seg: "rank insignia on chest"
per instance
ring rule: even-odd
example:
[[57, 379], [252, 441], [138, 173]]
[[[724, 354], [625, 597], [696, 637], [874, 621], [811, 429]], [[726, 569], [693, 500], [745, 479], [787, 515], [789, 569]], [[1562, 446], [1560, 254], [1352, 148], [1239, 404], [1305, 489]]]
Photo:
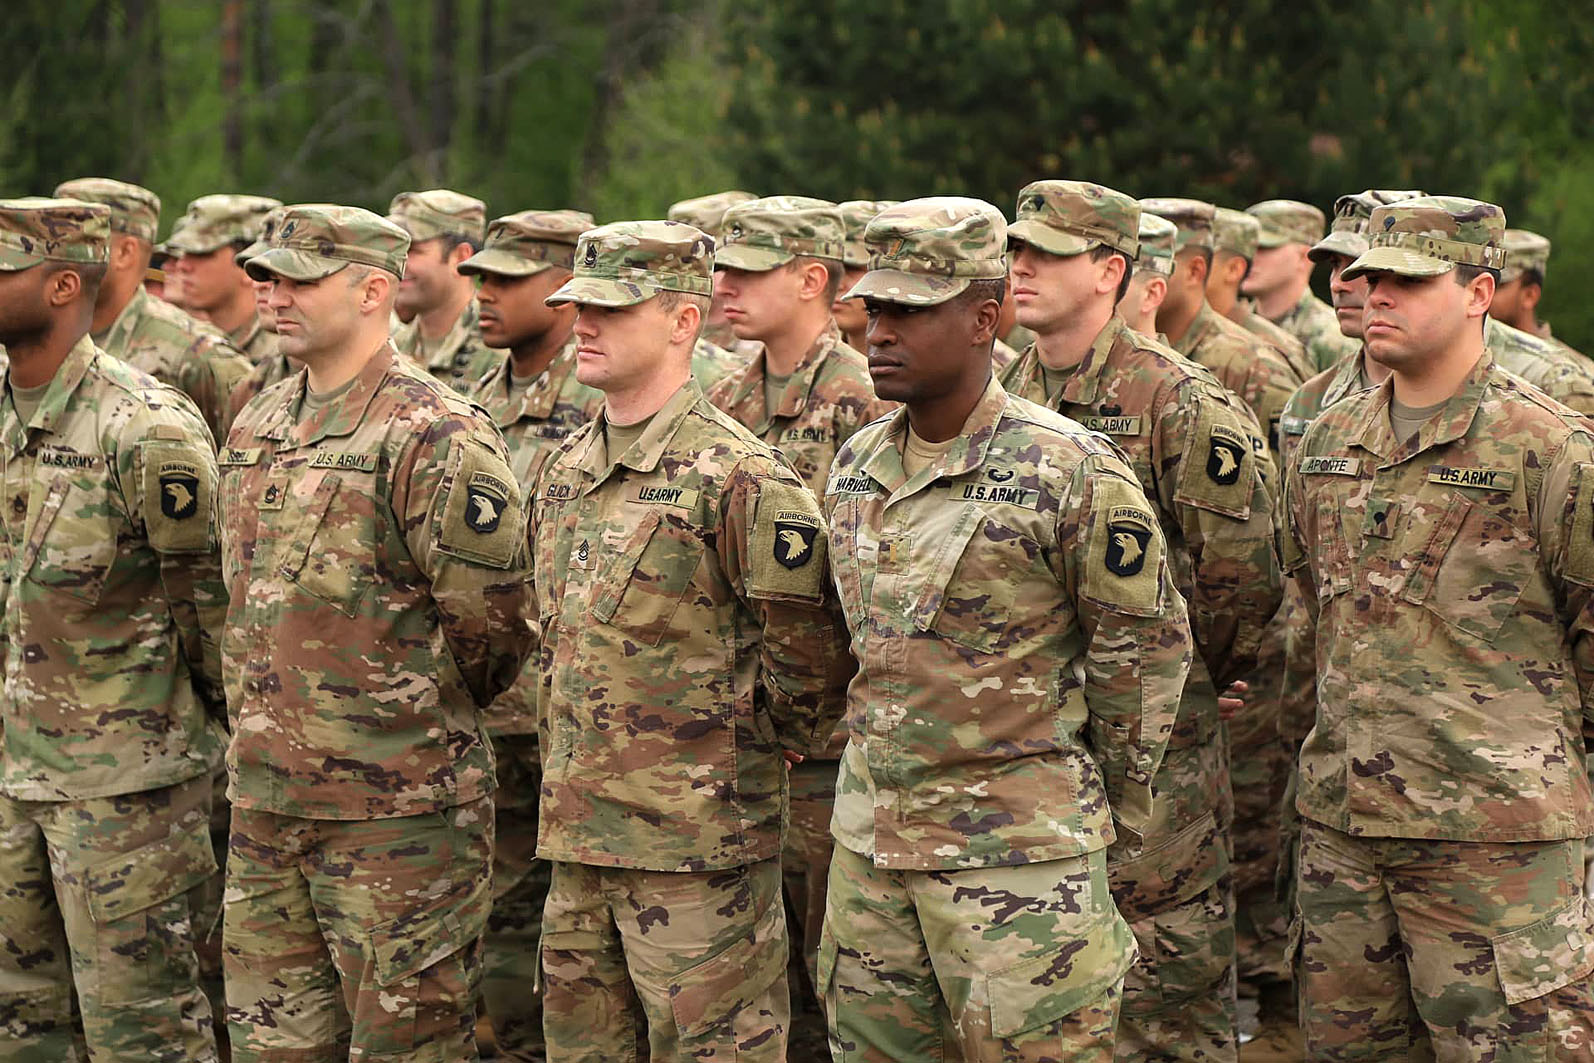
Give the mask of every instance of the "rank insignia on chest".
[[1241, 471], [1241, 464], [1247, 449], [1244, 439], [1236, 432], [1232, 437], [1220, 433], [1216, 425], [1209, 439], [1209, 451], [1206, 464], [1207, 475], [1215, 483], [1221, 486], [1229, 486], [1238, 482]]
[[783, 512], [776, 515], [773, 553], [774, 559], [785, 568], [796, 569], [806, 564], [813, 557], [815, 540], [820, 526], [809, 515], [793, 512]]
[[160, 507], [163, 515], [174, 520], [183, 520], [194, 516], [198, 509], [200, 482], [197, 468], [189, 464], [180, 462], [170, 462], [162, 465], [159, 471], [160, 497]]
[[498, 529], [504, 509], [511, 494], [509, 487], [497, 478], [485, 473], [473, 473], [467, 486], [466, 524], [474, 531], [480, 534], [490, 534]]
[[1142, 570], [1152, 534], [1151, 528], [1144, 523], [1145, 515], [1136, 510], [1121, 506], [1110, 514], [1108, 525], [1109, 540], [1105, 556], [1105, 563], [1108, 569], [1115, 574], [1124, 577], [1134, 576]]
[[584, 539], [573, 553], [573, 560], [577, 567], [585, 569], [589, 567], [591, 562], [591, 550], [589, 540]]

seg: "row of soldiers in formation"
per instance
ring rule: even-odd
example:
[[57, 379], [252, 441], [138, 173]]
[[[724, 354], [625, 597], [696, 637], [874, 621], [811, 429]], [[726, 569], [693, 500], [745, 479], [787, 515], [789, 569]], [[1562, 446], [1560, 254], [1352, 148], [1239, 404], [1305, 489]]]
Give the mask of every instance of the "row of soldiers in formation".
[[[209, 1060], [221, 1007], [235, 1060], [471, 1060], [479, 997], [506, 1057], [562, 1060], [784, 1060], [793, 996], [816, 999], [836, 1060], [1235, 1060], [1237, 983], [1292, 985], [1311, 1059], [1556, 1059], [1592, 1056], [1594, 941], [1583, 900], [1582, 839], [1594, 833], [1586, 757], [1594, 598], [1593, 370], [1534, 320], [1549, 247], [1484, 202], [1375, 189], [1339, 199], [1330, 231], [1315, 207], [1274, 199], [1241, 212], [1053, 179], [1020, 190], [1014, 215], [964, 197], [842, 203], [730, 193], [677, 204], [669, 221], [605, 224], [574, 211], [525, 211], [486, 223], [482, 203], [445, 189], [399, 195], [385, 218], [357, 208], [228, 195], [195, 200], [149, 272], [160, 203], [147, 189], [90, 178], [0, 205], [0, 339], [10, 355], [0, 413], [6, 655], [0, 795], [0, 1054], [9, 1059]], [[1314, 263], [1328, 265], [1332, 309], [1308, 291]]]

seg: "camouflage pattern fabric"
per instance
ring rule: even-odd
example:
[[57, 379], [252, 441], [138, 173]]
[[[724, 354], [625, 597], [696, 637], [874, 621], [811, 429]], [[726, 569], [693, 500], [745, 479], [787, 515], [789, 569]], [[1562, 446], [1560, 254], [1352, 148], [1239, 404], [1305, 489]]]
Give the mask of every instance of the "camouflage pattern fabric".
[[1313, 368], [1312, 373], [1325, 371], [1340, 360], [1359, 348], [1358, 342], [1343, 335], [1340, 331], [1336, 314], [1332, 307], [1322, 301], [1308, 287], [1294, 307], [1273, 323], [1301, 341]]
[[869, 222], [864, 235], [871, 254], [869, 271], [843, 298], [868, 298], [919, 306], [938, 305], [964, 292], [972, 280], [1006, 278], [1006, 223], [998, 208], [979, 200], [950, 196], [915, 200], [884, 209]]
[[1103, 245], [1120, 251], [1133, 263], [1139, 253], [1140, 206], [1133, 198], [1109, 188], [1087, 182], [1064, 180], [1043, 180], [1026, 185], [1018, 194], [1014, 222], [1007, 228], [1008, 240], [1025, 242], [1054, 255], [1073, 256]]
[[[709, 390], [720, 382], [738, 372], [747, 364], [743, 357], [726, 348], [700, 337], [694, 345], [691, 361], [691, 374], [702, 389]], [[740, 341], [735, 341], [738, 348], [746, 348]]]
[[731, 190], [705, 196], [679, 201], [669, 207], [666, 216], [669, 221], [690, 225], [717, 239], [724, 214], [731, 206], [757, 198], [753, 193], [737, 190]]
[[869, 252], [863, 237], [868, 224], [881, 211], [895, 205], [898, 201], [886, 200], [853, 200], [841, 202], [837, 205], [842, 217], [844, 228], [843, 263], [849, 268], [866, 268], [869, 264]]
[[1304, 825], [1299, 925], [1292, 929], [1292, 958], [1297, 972], [1307, 1056], [1315, 1060], [1413, 1059], [1521, 1061], [1561, 1061], [1594, 1057], [1594, 941], [1584, 895], [1583, 841], [1482, 842], [1353, 836], [1309, 820]]
[[1143, 211], [1168, 221], [1176, 226], [1173, 249], [1175, 254], [1189, 247], [1216, 250], [1216, 208], [1213, 204], [1187, 198], [1155, 197], [1141, 199], [1139, 203]]
[[273, 387], [246, 407], [219, 458], [224, 569], [231, 596], [222, 648], [234, 742], [227, 750], [233, 807], [307, 818], [364, 819], [412, 816], [474, 801], [492, 790], [492, 758], [477, 714], [513, 681], [530, 648], [521, 494], [498, 433], [483, 413], [418, 370], [405, 366], [389, 346], [372, 357], [342, 399], [301, 421], [305, 373]]
[[1264, 430], [1275, 458], [1278, 453], [1278, 424], [1284, 407], [1293, 391], [1301, 383], [1283, 357], [1239, 326], [1219, 315], [1205, 302], [1185, 332], [1173, 346], [1181, 355], [1207, 368], [1218, 381], [1245, 403]]
[[653, 416], [642, 436], [622, 454], [609, 454], [602, 418], [579, 429], [543, 468], [532, 509], [535, 579], [542, 633], [539, 719], [544, 761], [539, 856], [558, 861], [662, 871], [704, 871], [733, 868], [778, 856], [785, 806], [783, 749], [805, 753], [821, 750], [841, 709], [841, 692], [850, 671], [829, 577], [824, 526], [813, 497], [772, 449], [708, 403], [690, 380]]
[[[1227, 874], [1207, 888], [1154, 915], [1131, 922], [1139, 956], [1124, 979], [1114, 1058], [1122, 1063], [1237, 1061], [1236, 935], [1235, 902], [1231, 879]], [[1225, 840], [1209, 830], [1206, 843], [1222, 848]]]
[[235, 806], [223, 935], [232, 1059], [237, 1063], [275, 1063], [292, 1060], [443, 1061], [475, 1060], [476, 988], [481, 974], [480, 940], [490, 904], [489, 867], [493, 838], [491, 798], [484, 797], [424, 815], [343, 822], [283, 815]]
[[211, 1007], [200, 987], [194, 940], [207, 929], [199, 914], [198, 893], [217, 872], [206, 829], [210, 803], [210, 779], [201, 776], [175, 785], [108, 797], [39, 801], [0, 795], [0, 879], [8, 885], [0, 894], [0, 1057], [19, 1063], [85, 1063], [85, 1059], [211, 1063], [217, 1059]]
[[[818, 991], [817, 960], [826, 906], [826, 889], [833, 848], [830, 824], [834, 806], [839, 750], [834, 740], [823, 756], [812, 756], [789, 770], [789, 821], [781, 858], [783, 891], [794, 919], [790, 928], [810, 990]], [[840, 735], [842, 748], [845, 743], [845, 734]]]
[[1000, 339], [994, 339], [992, 347], [992, 359], [993, 371], [999, 376], [1021, 357], [1021, 352]]
[[1507, 325], [1491, 317], [1486, 317], [1484, 325], [1485, 342], [1501, 366], [1535, 387], [1546, 395], [1588, 417], [1594, 417], [1594, 364], [1558, 348], [1553, 344]]
[[257, 312], [250, 319], [237, 329], [227, 334], [229, 342], [257, 368], [264, 362], [277, 358], [277, 335], [274, 331], [266, 329], [260, 316]]
[[829, 201], [799, 196], [773, 196], [732, 205], [723, 216], [715, 253], [715, 267], [765, 271], [789, 262], [799, 255], [836, 261], [842, 261], [845, 226], [837, 205]]
[[1300, 201], [1281, 199], [1272, 199], [1252, 205], [1245, 211], [1259, 222], [1258, 248], [1272, 248], [1292, 243], [1313, 245], [1323, 238], [1326, 221], [1323, 212], [1316, 207]]
[[310, 281], [329, 276], [353, 264], [371, 266], [403, 278], [411, 239], [403, 228], [365, 209], [340, 205], [311, 203], [284, 207], [279, 222], [267, 234], [265, 249], [247, 258], [243, 266], [254, 281], [265, 281], [279, 275], [298, 281]]
[[649, 1058], [657, 1063], [785, 1063], [790, 1013], [785, 966], [788, 951], [778, 861], [769, 859], [720, 871], [687, 873], [556, 863], [544, 919], [542, 952], [545, 992], [545, 1028], [549, 1063], [601, 1063], [636, 1058], [639, 1033], [631, 1002], [640, 1003]]
[[540, 211], [528, 210], [495, 219], [487, 226], [484, 247], [459, 265], [458, 271], [465, 275], [488, 273], [511, 277], [532, 275], [552, 267], [573, 268], [576, 245], [580, 235], [596, 225], [592, 216], [584, 212], [569, 210]]
[[1499, 271], [1506, 265], [1506, 252], [1504, 247], [1505, 215], [1495, 204], [1453, 196], [1422, 196], [1380, 205], [1373, 210], [1368, 221], [1368, 248], [1341, 273], [1346, 281], [1366, 273], [1386, 271], [1413, 277], [1427, 277], [1447, 274], [1458, 264], [1467, 264]]
[[96, 336], [96, 342], [104, 352], [187, 394], [195, 403], [217, 444], [226, 437], [228, 400], [233, 388], [250, 374], [254, 365], [231, 345], [222, 333], [188, 315], [185, 311], [152, 296], [141, 287], [136, 290], [103, 336]]
[[399, 353], [443, 383], [466, 395], [505, 358], [507, 352], [486, 346], [480, 337], [479, 306], [473, 297], [448, 332], [439, 341], [428, 341], [421, 335], [418, 318], [395, 329], [392, 334], [392, 342]]
[[235, 421], [244, 408], [253, 398], [277, 383], [294, 375], [297, 371], [286, 355], [274, 354], [256, 365], [248, 376], [235, 385], [228, 398], [227, 419], [229, 424]]
[[457, 236], [480, 246], [484, 239], [486, 224], [486, 208], [482, 200], [448, 189], [433, 189], [419, 192], [401, 192], [393, 198], [389, 207], [388, 220], [403, 229], [416, 242], [447, 236]]
[[265, 220], [271, 213], [284, 207], [280, 200], [260, 196], [233, 194], [214, 194], [201, 197], [189, 203], [182, 220], [163, 246], [167, 251], [179, 254], [206, 254], [240, 241], [251, 243], [261, 236]]
[[105, 205], [110, 208], [110, 228], [114, 232], [132, 236], [153, 244], [156, 240], [162, 202], [155, 193], [143, 187], [107, 178], [80, 178], [63, 182], [55, 188], [54, 195], [58, 198]]
[[1110, 1062], [1124, 976], [1136, 948], [1129, 929], [1112, 905], [1102, 851], [1014, 866], [932, 871], [884, 868], [845, 848], [837, 849], [830, 873], [830, 911], [821, 948], [819, 975], [829, 1020], [832, 1059], [854, 1063], [959, 1059], [1011, 1063]]
[[65, 199], [28, 198], [0, 200], [0, 269], [11, 271], [24, 269], [45, 261], [88, 264], [106, 263], [112, 213], [103, 205]]
[[1297, 337], [1258, 313], [1253, 302], [1242, 297], [1237, 299], [1228, 316], [1230, 320], [1270, 345], [1282, 356], [1296, 377], [1303, 381], [1320, 371], [1314, 360], [1309, 357], [1305, 345]]
[[714, 238], [695, 228], [675, 222], [636, 221], [615, 223], [591, 229], [581, 235], [575, 256], [574, 277], [547, 299], [549, 305], [571, 302], [610, 307], [635, 305], [667, 290], [708, 297], [712, 296]]

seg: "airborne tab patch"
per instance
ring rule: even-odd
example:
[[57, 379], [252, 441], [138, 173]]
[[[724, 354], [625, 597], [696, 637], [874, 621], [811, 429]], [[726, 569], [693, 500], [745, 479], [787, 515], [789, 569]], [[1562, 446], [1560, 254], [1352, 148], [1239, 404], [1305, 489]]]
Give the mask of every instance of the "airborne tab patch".
[[812, 495], [802, 486], [780, 480], [763, 480], [759, 489], [756, 512], [749, 531], [748, 560], [745, 582], [750, 597], [816, 601], [822, 599], [826, 578], [827, 542], [823, 522]]
[[779, 563], [789, 569], [798, 569], [812, 559], [815, 540], [821, 529], [820, 521], [812, 515], [800, 512], [778, 512], [775, 517], [775, 534], [774, 556]]
[[473, 562], [501, 569], [511, 567], [524, 545], [524, 527], [519, 490], [507, 465], [497, 453], [483, 445], [469, 442], [461, 444], [461, 457], [451, 485], [441, 497], [441, 516], [437, 547], [440, 551]]
[[162, 514], [173, 520], [182, 521], [191, 518], [197, 513], [200, 490], [200, 471], [197, 465], [188, 462], [172, 461], [162, 463], [158, 470], [158, 478], [161, 489], [160, 506]]
[[1209, 430], [1206, 474], [1211, 481], [1220, 486], [1231, 486], [1239, 482], [1243, 461], [1250, 449], [1245, 436], [1231, 427], [1214, 423]]
[[1092, 503], [1088, 524], [1080, 529], [1085, 562], [1080, 582], [1083, 597], [1110, 611], [1139, 616], [1155, 616], [1160, 608], [1163, 540], [1157, 533], [1157, 524], [1137, 484], [1110, 475], [1097, 475], [1091, 482]]
[[191, 444], [152, 440], [145, 444], [143, 479], [143, 516], [149, 544], [160, 552], [185, 552], [205, 550], [210, 546], [212, 495], [216, 473], [208, 447], [202, 452]]
[[487, 473], [480, 472], [472, 474], [467, 486], [466, 524], [478, 534], [489, 534], [497, 530], [512, 492], [508, 484]]

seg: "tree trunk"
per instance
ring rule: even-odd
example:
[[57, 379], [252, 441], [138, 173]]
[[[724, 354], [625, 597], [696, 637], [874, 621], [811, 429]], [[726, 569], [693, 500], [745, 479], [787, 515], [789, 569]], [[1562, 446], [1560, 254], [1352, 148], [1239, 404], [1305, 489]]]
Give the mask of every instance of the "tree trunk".
[[242, 0], [223, 0], [221, 15], [221, 84], [224, 102], [223, 133], [223, 150], [228, 176], [236, 182], [244, 171], [244, 137], [242, 107]]
[[431, 143], [435, 157], [430, 168], [439, 178], [447, 171], [446, 158], [452, 139], [456, 95], [455, 82], [456, 74], [455, 59], [458, 33], [456, 0], [433, 0], [432, 69], [429, 122]]
[[410, 154], [410, 161], [422, 181], [435, 182], [431, 163], [433, 153], [427, 130], [421, 119], [410, 80], [404, 45], [397, 28], [389, 0], [374, 0], [373, 15], [378, 33], [378, 46], [391, 89], [393, 106]]

